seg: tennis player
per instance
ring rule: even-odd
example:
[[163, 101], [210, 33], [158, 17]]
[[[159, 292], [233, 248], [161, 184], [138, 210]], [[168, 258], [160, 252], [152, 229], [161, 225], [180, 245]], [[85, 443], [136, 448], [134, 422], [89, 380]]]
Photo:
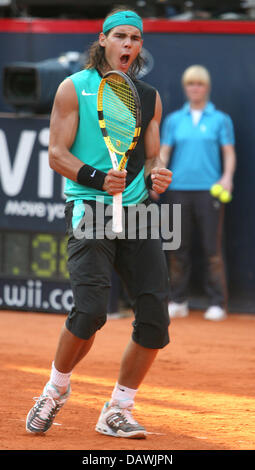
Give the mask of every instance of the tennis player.
[[[45, 433], [51, 426], [56, 414], [70, 396], [70, 380], [73, 369], [90, 350], [97, 332], [106, 322], [108, 301], [113, 266], [117, 271], [128, 289], [135, 316], [131, 338], [122, 359], [118, 378], [110, 399], [104, 406], [96, 426], [98, 432], [111, 436], [131, 438], [146, 438], [146, 429], [132, 417], [132, 409], [137, 391], [159, 350], [169, 344], [168, 285], [168, 274], [165, 257], [159, 239], [130, 239], [126, 238], [112, 239], [77, 239], [74, 235], [74, 228], [84, 213], [84, 208], [89, 206], [95, 211], [97, 196], [103, 197], [105, 207], [112, 203], [112, 196], [121, 191], [123, 195], [123, 206], [149, 204], [148, 187], [159, 194], [165, 191], [171, 182], [172, 172], [160, 165], [158, 158], [160, 148], [159, 129], [162, 108], [159, 93], [152, 87], [134, 78], [142, 63], [141, 57], [143, 26], [142, 19], [133, 11], [126, 8], [114, 10], [106, 17], [98, 41], [91, 47], [89, 63], [85, 69], [69, 77], [61, 83], [56, 95], [51, 117], [49, 154], [50, 166], [57, 172], [66, 177], [66, 221], [69, 238], [68, 245], [68, 266], [75, 304], [65, 321], [52, 365], [51, 375], [41, 395], [27, 415], [26, 430], [32, 433]], [[138, 90], [142, 108], [142, 128], [138, 144], [129, 159], [126, 170], [121, 172], [112, 169], [108, 151], [103, 139], [97, 118], [97, 91], [103, 74], [109, 70], [119, 70], [131, 76]]]

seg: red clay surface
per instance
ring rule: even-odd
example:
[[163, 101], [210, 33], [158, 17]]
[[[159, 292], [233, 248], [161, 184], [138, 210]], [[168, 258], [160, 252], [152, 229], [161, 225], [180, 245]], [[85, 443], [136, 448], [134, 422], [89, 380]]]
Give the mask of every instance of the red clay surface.
[[1, 355], [0, 360], [1, 399], [0, 412], [0, 450], [189, 450], [236, 450], [255, 449], [255, 400], [254, 395], [255, 315], [230, 315], [225, 321], [218, 323], [205, 321], [201, 312], [192, 312], [188, 318], [172, 320], [170, 328], [171, 344], [160, 352], [137, 395], [134, 415], [147, 429], [150, 433], [145, 440], [118, 439], [98, 434], [94, 429], [103, 403], [109, 398], [117, 377], [121, 355], [130, 336], [132, 318], [111, 319], [97, 335], [94, 345], [88, 356], [75, 369], [72, 379], [72, 396], [57, 416], [55, 425], [43, 436], [35, 436], [27, 433], [25, 429], [26, 414], [34, 403], [33, 397], [39, 396], [48, 378], [60, 330], [64, 321], [64, 316], [47, 314], [10, 312], [0, 311]]

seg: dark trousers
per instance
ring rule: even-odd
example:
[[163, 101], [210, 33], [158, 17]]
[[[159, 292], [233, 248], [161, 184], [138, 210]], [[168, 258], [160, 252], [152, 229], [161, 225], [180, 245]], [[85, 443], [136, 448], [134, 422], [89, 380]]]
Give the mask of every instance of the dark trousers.
[[222, 234], [224, 211], [224, 205], [220, 203], [217, 199], [212, 197], [209, 191], [179, 191], [171, 190], [166, 193], [163, 202], [169, 203], [170, 217], [171, 217], [173, 204], [181, 204], [181, 244], [179, 249], [174, 251], [169, 251], [169, 261], [171, 292], [171, 300], [175, 302], [180, 303], [187, 301], [191, 271], [191, 255], [194, 236], [198, 236], [201, 244], [201, 257], [203, 257], [205, 268], [204, 277], [204, 288], [209, 300], [209, 306], [216, 305], [226, 308], [227, 296], [224, 265], [222, 254]]

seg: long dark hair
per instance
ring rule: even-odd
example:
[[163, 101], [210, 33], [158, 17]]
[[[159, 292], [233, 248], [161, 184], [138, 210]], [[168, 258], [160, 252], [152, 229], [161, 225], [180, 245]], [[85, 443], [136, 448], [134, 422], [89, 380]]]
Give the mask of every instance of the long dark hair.
[[[100, 45], [98, 39], [90, 46], [88, 59], [85, 65], [85, 68], [88, 69], [96, 68], [102, 71], [106, 67], [107, 63], [105, 57], [105, 48]], [[131, 65], [128, 74], [133, 78], [135, 78], [141, 70], [144, 65], [144, 60], [140, 53], [139, 53], [135, 60]], [[115, 8], [107, 15], [105, 19], [114, 14], [123, 11], [130, 10], [135, 12], [135, 10], [129, 7], [121, 6], [116, 8]], [[110, 30], [105, 33], [106, 36], [112, 31]]]

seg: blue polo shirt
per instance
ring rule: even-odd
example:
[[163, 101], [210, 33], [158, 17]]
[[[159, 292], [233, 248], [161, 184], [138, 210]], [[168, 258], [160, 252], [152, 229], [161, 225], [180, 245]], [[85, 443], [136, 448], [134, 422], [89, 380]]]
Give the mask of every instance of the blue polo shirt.
[[221, 155], [221, 147], [228, 144], [234, 145], [235, 141], [233, 124], [230, 116], [216, 109], [212, 103], [208, 102], [204, 110], [198, 123], [194, 126], [189, 103], [186, 103], [181, 109], [167, 115], [163, 122], [162, 128], [161, 143], [173, 147], [168, 168], [173, 172], [173, 178], [169, 189], [174, 190], [209, 190], [213, 184], [219, 180], [222, 174]]

